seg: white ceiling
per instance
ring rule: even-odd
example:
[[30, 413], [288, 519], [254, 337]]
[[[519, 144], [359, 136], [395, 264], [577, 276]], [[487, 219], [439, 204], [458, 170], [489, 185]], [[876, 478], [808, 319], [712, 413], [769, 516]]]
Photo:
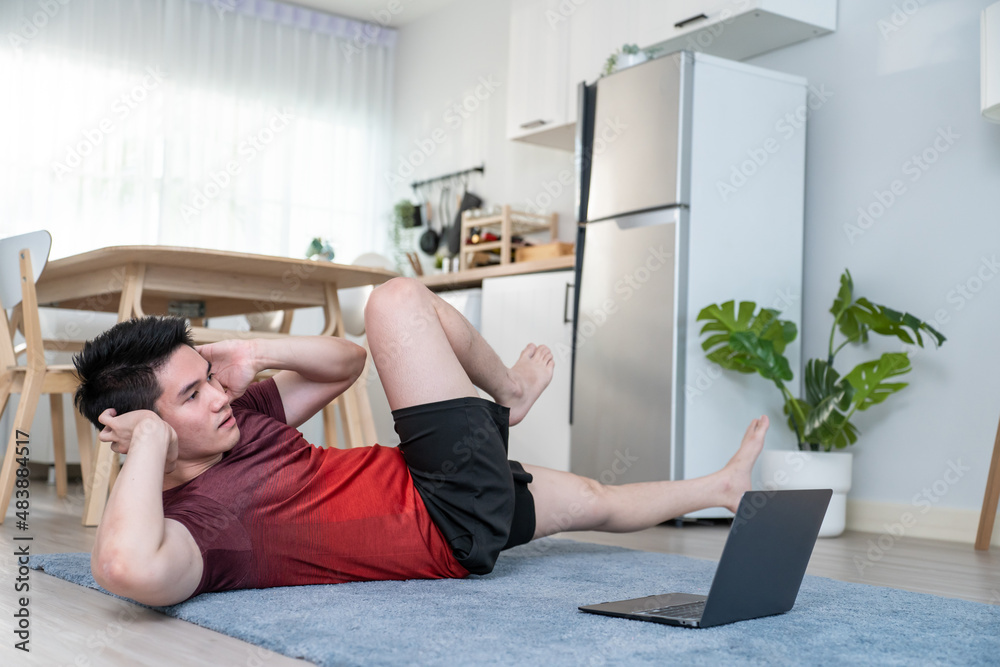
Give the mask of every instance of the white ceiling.
[[[455, 2], [455, 0], [290, 0], [295, 4], [355, 19], [378, 23], [397, 28], [405, 25]], [[392, 13], [390, 7], [399, 9], [396, 13]], [[384, 22], [390, 17], [388, 23]]]

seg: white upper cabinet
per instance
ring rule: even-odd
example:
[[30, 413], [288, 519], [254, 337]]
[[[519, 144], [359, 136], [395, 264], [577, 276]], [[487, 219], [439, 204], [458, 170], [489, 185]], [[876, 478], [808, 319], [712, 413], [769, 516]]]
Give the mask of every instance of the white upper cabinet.
[[[568, 115], [571, 101], [566, 94], [568, 70], [569, 20], [559, 9], [560, 0], [513, 0], [511, 12], [507, 104], [507, 135], [509, 139], [521, 139], [531, 134], [534, 143], [546, 144], [546, 138], [555, 135], [554, 140], [558, 143], [561, 133], [568, 132], [570, 148], [573, 142], [572, 120]], [[572, 102], [575, 117], [575, 98]]]
[[578, 84], [582, 81], [592, 82], [600, 76], [608, 56], [628, 42], [644, 49], [655, 46], [669, 52], [685, 49], [741, 60], [835, 30], [837, 0], [512, 0], [510, 41], [507, 134], [509, 138], [573, 151]]
[[640, 19], [635, 41], [642, 47], [659, 46], [670, 52], [684, 49], [703, 52], [735, 60], [741, 60], [833, 31], [836, 27], [836, 0], [634, 0]]
[[637, 0], [621, 0], [620, 2], [588, 1], [576, 7], [570, 18], [569, 55], [567, 94], [571, 101], [569, 118], [575, 122], [577, 114], [577, 90], [580, 82], [593, 83], [602, 74], [609, 56], [626, 43], [634, 43], [638, 25]]

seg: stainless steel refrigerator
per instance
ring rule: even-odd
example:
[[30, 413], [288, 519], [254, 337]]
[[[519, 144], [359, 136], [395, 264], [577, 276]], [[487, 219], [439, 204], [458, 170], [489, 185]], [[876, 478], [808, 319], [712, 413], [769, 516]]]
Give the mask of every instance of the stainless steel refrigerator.
[[[679, 51], [580, 86], [576, 160], [578, 233], [571, 432], [571, 470], [611, 484], [697, 477], [722, 467], [734, 451], [749, 420], [768, 411], [773, 423], [783, 417], [762, 378], [730, 377], [708, 363], [700, 347], [698, 312], [709, 303], [749, 299], [770, 307], [785, 294], [783, 318], [801, 322], [801, 300], [806, 83], [803, 79], [701, 54]], [[787, 350], [794, 369], [798, 365], [798, 344]], [[780, 422], [772, 429], [773, 441], [783, 441]], [[727, 516], [726, 510], [700, 512], [696, 516]]]

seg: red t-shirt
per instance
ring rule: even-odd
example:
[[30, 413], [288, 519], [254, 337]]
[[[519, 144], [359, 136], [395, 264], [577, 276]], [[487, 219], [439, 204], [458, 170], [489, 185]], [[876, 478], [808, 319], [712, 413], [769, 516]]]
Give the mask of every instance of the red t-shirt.
[[204, 564], [203, 576], [193, 596], [208, 591], [370, 580], [464, 577], [469, 573], [456, 561], [447, 542], [429, 516], [399, 450], [378, 445], [344, 450], [319, 448], [308, 443], [297, 430], [287, 425], [281, 399], [273, 378], [253, 385], [231, 405], [240, 431], [239, 441], [219, 462], [189, 482], [163, 492], [164, 516], [184, 524], [199, 546]]

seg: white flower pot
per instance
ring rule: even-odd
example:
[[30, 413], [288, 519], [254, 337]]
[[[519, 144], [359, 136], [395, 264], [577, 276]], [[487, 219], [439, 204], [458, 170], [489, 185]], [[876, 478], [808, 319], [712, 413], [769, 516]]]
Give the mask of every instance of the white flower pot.
[[643, 63], [648, 59], [648, 55], [643, 51], [633, 54], [619, 53], [617, 60], [617, 69], [619, 70]]
[[846, 452], [815, 452], [764, 450], [758, 459], [761, 485], [766, 489], [806, 489], [829, 488], [834, 491], [819, 534], [820, 537], [832, 537], [840, 535], [845, 530], [847, 493], [851, 488], [853, 454]]

